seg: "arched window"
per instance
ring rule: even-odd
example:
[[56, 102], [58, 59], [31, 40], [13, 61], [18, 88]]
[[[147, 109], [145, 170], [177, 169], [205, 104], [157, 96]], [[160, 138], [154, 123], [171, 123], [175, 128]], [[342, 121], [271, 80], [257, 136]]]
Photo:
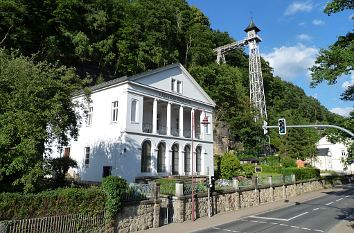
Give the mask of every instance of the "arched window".
[[164, 172], [166, 171], [165, 166], [166, 168], [165, 163], [165, 158], [166, 146], [164, 142], [160, 142], [158, 146], [157, 163], [157, 172]]
[[144, 143], [142, 145], [141, 163], [141, 172], [151, 172], [151, 142], [149, 141], [144, 141]]
[[174, 144], [172, 147], [172, 174], [174, 175], [178, 175], [179, 171], [179, 148], [178, 144]]
[[201, 153], [202, 149], [201, 146], [198, 146], [196, 149], [196, 172], [201, 172]]
[[186, 172], [190, 172], [191, 170], [191, 161], [190, 146], [188, 145], [186, 145], [184, 149], [184, 171]]

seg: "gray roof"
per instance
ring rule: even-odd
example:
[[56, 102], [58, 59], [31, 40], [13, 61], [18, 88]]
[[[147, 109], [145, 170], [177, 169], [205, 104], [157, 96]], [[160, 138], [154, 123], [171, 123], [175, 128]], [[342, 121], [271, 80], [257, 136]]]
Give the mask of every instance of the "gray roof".
[[253, 29], [257, 32], [261, 31], [260, 30], [254, 23], [252, 18], [250, 22], [250, 23], [246, 29], [243, 31], [247, 32], [253, 30]]

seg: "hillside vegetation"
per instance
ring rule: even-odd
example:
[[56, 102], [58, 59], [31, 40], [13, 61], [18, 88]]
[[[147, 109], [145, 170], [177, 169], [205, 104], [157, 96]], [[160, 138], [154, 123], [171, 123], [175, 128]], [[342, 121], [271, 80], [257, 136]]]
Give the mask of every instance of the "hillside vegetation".
[[[221, 122], [226, 123], [229, 129], [229, 139], [233, 142], [232, 149], [258, 154], [262, 154], [268, 140], [263, 134], [260, 121], [254, 122], [253, 117], [255, 113], [249, 102], [248, 57], [242, 49], [236, 50], [226, 56], [227, 64], [217, 65], [212, 49], [234, 41], [227, 33], [211, 30], [208, 18], [198, 9], [189, 5], [183, 0], [93, 0], [89, 1], [81, 0], [65, 1], [45, 0], [41, 1], [7, 0], [0, 2], [0, 46], [7, 50], [15, 49], [24, 56], [31, 56], [32, 62], [46, 62], [75, 68], [76, 74], [82, 79], [91, 78], [91, 85], [125, 75], [130, 75], [177, 62], [182, 63], [216, 103], [216, 125]], [[345, 119], [330, 112], [313, 97], [307, 97], [301, 88], [272, 75], [272, 68], [262, 59], [262, 66], [269, 122], [270, 125], [275, 125], [279, 117], [285, 117], [288, 124], [328, 123], [341, 125]], [[286, 155], [296, 158], [306, 158], [315, 154], [314, 144], [321, 137], [316, 129], [289, 129], [286, 136], [280, 137], [275, 130], [270, 130], [270, 141], [273, 149], [282, 155]], [[0, 144], [0, 149], [9, 151]], [[0, 115], [6, 110], [0, 108]], [[0, 132], [4, 126], [0, 124]]]

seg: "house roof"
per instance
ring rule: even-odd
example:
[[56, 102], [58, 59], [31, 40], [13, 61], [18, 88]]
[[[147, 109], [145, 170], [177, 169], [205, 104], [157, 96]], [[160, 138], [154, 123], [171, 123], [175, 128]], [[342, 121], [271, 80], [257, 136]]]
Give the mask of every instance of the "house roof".
[[249, 24], [246, 29], [243, 30], [246, 32], [250, 31], [254, 29], [256, 32], [259, 32], [260, 30], [254, 23], [252, 18]]
[[[215, 103], [203, 89], [195, 80], [183, 66], [183, 65], [179, 63], [175, 63], [166, 66], [151, 70], [141, 73], [130, 76], [124, 76], [105, 82], [89, 87], [90, 90], [93, 91], [99, 90], [108, 87], [121, 83], [125, 82], [126, 81], [133, 82], [138, 79], [141, 78], [161, 72], [171, 69], [176, 68], [180, 68], [183, 73], [189, 78], [196, 87], [210, 102], [213, 106], [217, 105]], [[74, 94], [74, 96], [79, 95], [85, 93], [82, 91], [79, 92]]]

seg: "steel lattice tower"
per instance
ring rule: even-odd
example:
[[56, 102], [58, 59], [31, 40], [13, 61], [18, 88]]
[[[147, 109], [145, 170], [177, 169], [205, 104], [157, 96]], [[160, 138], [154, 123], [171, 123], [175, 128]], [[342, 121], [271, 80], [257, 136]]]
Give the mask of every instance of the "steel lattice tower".
[[217, 56], [217, 60], [216, 61], [218, 64], [226, 62], [225, 57], [226, 53], [235, 49], [242, 46], [248, 45], [249, 49], [249, 63], [250, 97], [250, 101], [255, 109], [259, 110], [259, 115], [255, 116], [255, 120], [258, 120], [260, 118], [267, 119], [267, 115], [265, 98], [261, 66], [261, 62], [259, 53], [258, 44], [262, 39], [257, 34], [260, 30], [254, 23], [252, 19], [247, 28], [244, 30], [247, 34], [247, 38], [241, 41], [235, 42], [213, 49]]

